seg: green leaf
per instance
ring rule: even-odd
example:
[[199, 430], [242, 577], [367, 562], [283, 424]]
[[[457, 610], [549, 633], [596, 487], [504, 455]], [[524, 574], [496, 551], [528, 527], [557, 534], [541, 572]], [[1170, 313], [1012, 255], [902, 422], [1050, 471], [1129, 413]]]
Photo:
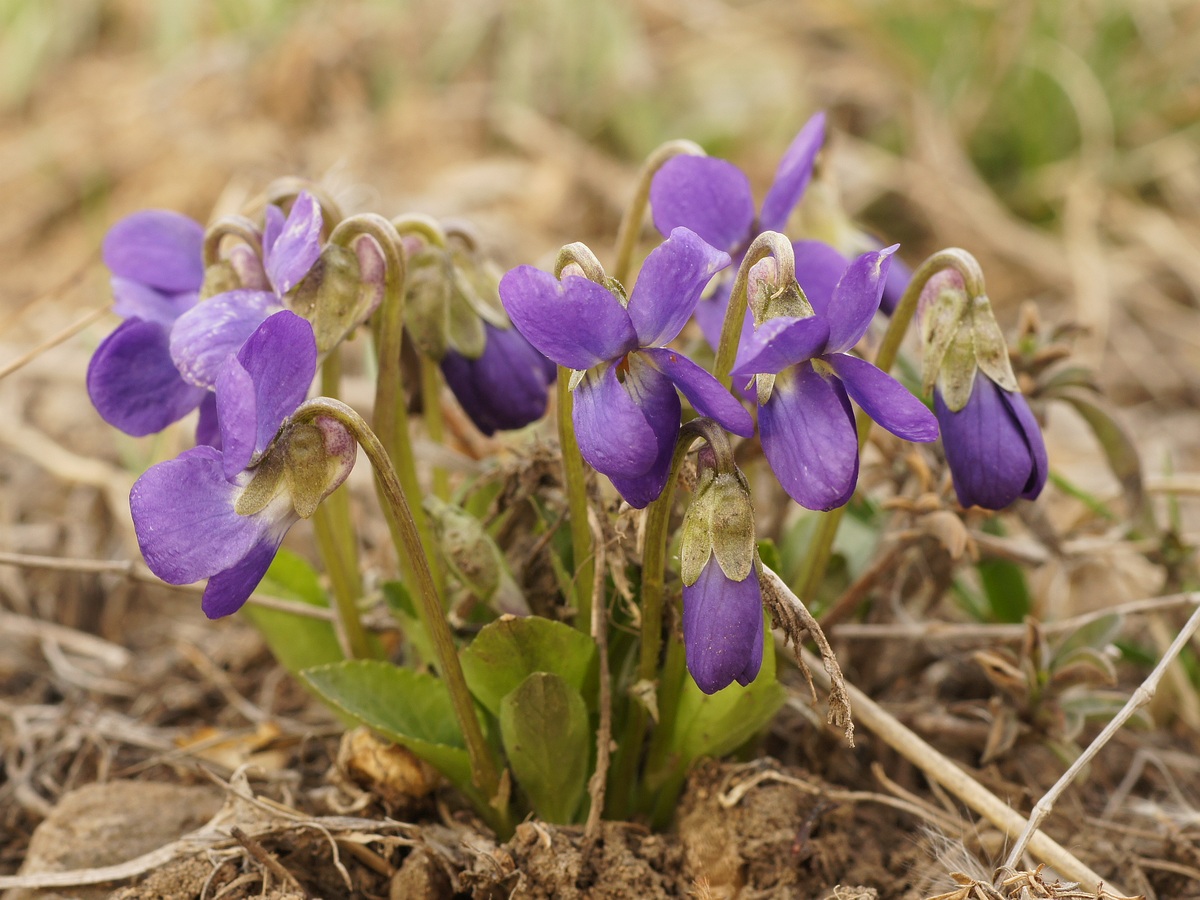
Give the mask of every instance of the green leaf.
[[700, 756], [720, 756], [730, 753], [748, 740], [768, 723], [786, 699], [788, 691], [776, 680], [774, 642], [768, 627], [762, 665], [758, 677], [748, 686], [733, 684], [711, 695], [703, 693], [690, 676], [686, 678], [669, 742], [670, 750], [677, 758], [676, 771], [684, 771]]
[[[992, 621], [1008, 623], [1021, 623], [1032, 609], [1032, 600], [1023, 570], [1015, 562], [999, 559], [984, 559], [976, 565]], [[1002, 522], [995, 517], [985, 522], [983, 530], [991, 534], [1004, 535]]]
[[[275, 658], [293, 674], [311, 667], [342, 660], [344, 656], [332, 622], [248, 604], [241, 613], [258, 628]], [[271, 565], [261, 585], [262, 593], [327, 609], [330, 604], [316, 572], [306, 560], [286, 550], [280, 550]]]
[[404, 635], [410, 646], [412, 656], [407, 658], [429, 663], [436, 661], [437, 657], [433, 645], [420, 621], [413, 598], [406, 585], [399, 581], [388, 581], [381, 586], [386, 606], [403, 631]]
[[1130, 505], [1131, 516], [1137, 520], [1143, 513], [1150, 514], [1145, 504], [1145, 493], [1141, 462], [1135, 443], [1123, 426], [1107, 411], [1082, 390], [1065, 388], [1055, 392], [1054, 396], [1067, 402], [1081, 415], [1101, 445], [1111, 470], [1120, 482]]
[[567, 685], [585, 697], [595, 697], [598, 667], [595, 645], [588, 636], [565, 624], [536, 616], [520, 617], [505, 616], [485, 626], [473, 641], [460, 655], [463, 670], [470, 690], [483, 706], [495, 715], [499, 716], [502, 700], [534, 672], [551, 672], [561, 677]]
[[300, 674], [332, 706], [406, 748], [435, 767], [461, 790], [477, 798], [473, 789], [470, 762], [463, 738], [457, 724], [450, 695], [444, 684], [435, 677], [376, 660], [352, 660], [308, 669]]
[[518, 783], [526, 793], [538, 815], [550, 823], [565, 824], [572, 822], [584, 795], [590, 754], [588, 712], [582, 696], [561, 677], [550, 672], [535, 672], [523, 680], [517, 689], [506, 695], [501, 702], [499, 719], [502, 740], [509, 764]]

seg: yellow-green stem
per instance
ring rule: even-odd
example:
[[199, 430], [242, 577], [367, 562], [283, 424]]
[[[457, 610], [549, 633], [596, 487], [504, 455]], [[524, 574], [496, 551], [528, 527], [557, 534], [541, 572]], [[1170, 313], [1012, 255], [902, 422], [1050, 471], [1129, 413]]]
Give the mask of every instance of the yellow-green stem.
[[615, 279], [624, 284], [631, 273], [632, 257], [637, 244], [649, 200], [650, 188], [654, 175], [670, 159], [679, 155], [705, 156], [705, 152], [700, 146], [689, 140], [673, 140], [660, 145], [647, 157], [639, 173], [634, 197], [626, 208], [618, 228], [613, 273]]
[[713, 374], [726, 389], [730, 388], [732, 381], [731, 373], [735, 360], [747, 306], [747, 293], [749, 273], [755, 264], [769, 256], [774, 256], [779, 266], [779, 279], [783, 285], [795, 280], [794, 250], [790, 241], [782, 234], [775, 232], [763, 232], [751, 243], [737, 272], [724, 319]]
[[[445, 431], [441, 398], [441, 374], [437, 363], [422, 354], [420, 360], [421, 387], [424, 423], [430, 440], [440, 446], [445, 444]], [[434, 496], [444, 501], [448, 501], [450, 496], [449, 480], [447, 470], [435, 461], [432, 466], [433, 488]]]
[[[315, 535], [330, 581], [335, 604], [339, 634], [344, 643], [344, 650], [350, 658], [369, 658], [376, 655], [361, 620], [358, 602], [362, 595], [361, 573], [358, 562], [356, 533], [351, 520], [347, 488], [343, 484], [319, 505], [312, 518]], [[340, 354], [336, 347], [324, 360], [321, 370], [321, 390], [323, 397], [338, 398], [340, 385]]]
[[[453, 636], [444, 615], [443, 608], [413, 517], [414, 505], [410, 504], [384, 445], [360, 416], [351, 408], [337, 400], [319, 398], [304, 403], [294, 416], [295, 421], [307, 421], [324, 416], [338, 421], [352, 433], [373, 466], [384, 504], [387, 521], [397, 548], [405, 555], [415, 577], [413, 594], [420, 622], [435, 650], [439, 670], [449, 692], [457, 721], [463, 734], [471, 764], [474, 784], [489, 801], [497, 800], [500, 780], [497, 764], [483, 734], [459, 660]], [[501, 823], [509, 823], [506, 804], [503, 809], [494, 808]]]
[[572, 417], [573, 399], [568, 385], [574, 371], [559, 366], [557, 380], [557, 423], [564, 480], [567, 496], [574, 571], [572, 581], [574, 594], [575, 624], [583, 632], [590, 633], [594, 571], [594, 557], [591, 532], [588, 522], [587, 478], [585, 464], [577, 444]]
[[[376, 336], [378, 368], [373, 416], [374, 427], [396, 470], [402, 486], [408, 495], [418, 497], [422, 495], [410, 436], [405, 398], [402, 388], [401, 355], [404, 322], [406, 263], [399, 236], [391, 222], [379, 215], [362, 214], [343, 221], [335, 229], [329, 241], [349, 247], [359, 236], [369, 236], [379, 245], [385, 260], [384, 295], [377, 313]], [[421, 504], [416, 504], [411, 512], [427, 563], [433, 573], [435, 586], [441, 589], [441, 571], [430, 527]]]
[[[974, 296], [986, 293], [981, 269], [973, 256], [961, 248], [948, 248], [937, 252], [925, 260], [915, 271], [894, 311], [874, 361], [875, 367], [887, 373], [894, 364], [905, 335], [916, 313], [921, 290], [934, 274], [948, 268], [956, 269], [962, 276], [968, 294]], [[796, 593], [806, 603], [811, 602], [824, 578], [845, 506], [830, 511], [821, 516], [812, 539], [802, 569]], [[856, 416], [859, 452], [866, 446], [873, 422], [861, 409]]]

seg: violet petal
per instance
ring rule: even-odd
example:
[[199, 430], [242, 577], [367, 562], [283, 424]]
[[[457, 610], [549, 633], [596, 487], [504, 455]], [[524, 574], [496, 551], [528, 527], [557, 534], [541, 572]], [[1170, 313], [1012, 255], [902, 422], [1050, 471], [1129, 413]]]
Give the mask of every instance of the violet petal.
[[568, 368], [587, 369], [616, 358], [638, 346], [637, 336], [628, 312], [611, 292], [602, 286], [582, 277], [568, 275], [561, 283], [550, 274], [530, 266], [519, 266], [506, 273], [500, 282], [499, 291], [504, 306], [515, 325], [530, 343], [548, 358]]
[[225, 474], [230, 477], [248, 466], [254, 456], [263, 452], [276, 435], [284, 421], [305, 399], [316, 371], [316, 348], [311, 323], [290, 311], [285, 310], [274, 314], [264, 321], [244, 343], [233, 360], [222, 371], [216, 385], [217, 408], [221, 427]]
[[1039, 430], [1032, 441], [1023, 423], [1024, 411], [1018, 416], [1010, 397], [983, 374], [977, 374], [968, 403], [959, 412], [951, 412], [945, 404], [938, 389], [934, 393], [934, 410], [941, 427], [943, 445], [959, 501], [964, 506], [975, 505], [994, 510], [1002, 509], [1044, 482], [1044, 449]]
[[237, 515], [234, 506], [240, 487], [225, 480], [220, 452], [205, 446], [195, 448], [174, 459], [152, 466], [135, 482], [130, 495], [130, 506], [140, 548], [147, 564], [158, 577], [171, 584], [190, 583], [230, 567], [248, 553], [261, 537], [261, 523], [254, 517]]
[[850, 404], [840, 380], [820, 376], [807, 361], [778, 375], [770, 400], [759, 410], [759, 429], [763, 450], [774, 473], [789, 496], [805, 508], [825, 511], [843, 505], [853, 495], [859, 468], [857, 433]]
[[656, 369], [666, 375], [685, 396], [700, 415], [714, 419], [728, 430], [743, 437], [751, 437], [754, 432], [754, 423], [749, 413], [733, 395], [711, 374], [676, 351], [666, 348], [639, 350], [637, 355], [648, 357]]
[[642, 347], [661, 346], [676, 337], [692, 314], [704, 288], [716, 273], [730, 264], [730, 255], [709, 245], [694, 232], [684, 228], [675, 228], [670, 237], [651, 252], [643, 263], [629, 301], [628, 312]]
[[114, 276], [111, 281], [114, 300], [113, 309], [115, 313], [123, 318], [137, 318], [158, 323], [169, 328], [179, 316], [195, 305], [199, 295], [194, 291], [171, 294], [150, 287], [139, 282]]
[[761, 591], [757, 574], [753, 572], [741, 582], [732, 581], [724, 573], [714, 557], [710, 557], [696, 582], [683, 588], [683, 630], [688, 670], [702, 691], [711, 694], [727, 686], [734, 680], [745, 686], [756, 677], [761, 666], [764, 632]]
[[824, 142], [825, 132], [825, 113], [819, 112], [810, 118], [797, 134], [782, 158], [763, 203], [760, 221], [762, 230], [784, 231], [793, 210], [801, 198], [812, 176], [814, 162]]
[[280, 224], [277, 216], [269, 215], [273, 207], [268, 207], [267, 230], [264, 236], [264, 266], [275, 292], [281, 296], [291, 290], [309, 271], [320, 255], [322, 218], [320, 206], [311, 194], [303, 190], [297, 197], [285, 221]]
[[809, 240], [792, 242], [797, 280], [814, 310], [819, 316], [827, 316], [835, 287], [850, 263], [838, 250], [820, 241]]
[[546, 411], [550, 386], [555, 380], [557, 368], [532, 346], [515, 328], [501, 329], [485, 323], [487, 337], [483, 354], [473, 361], [450, 349], [442, 360], [441, 368], [446, 381], [461, 406], [481, 432], [489, 436], [497, 431], [521, 428], [541, 418]]
[[879, 251], [868, 252], [856, 258], [844, 272], [835, 289], [826, 317], [829, 321], [831, 334], [827, 352], [843, 352], [852, 348], [866, 331], [880, 304], [891, 256], [899, 245], [894, 245]]
[[217, 450], [222, 450], [221, 438], [215, 393], [208, 391], [199, 407], [199, 413], [195, 435], [196, 444], [210, 446]]
[[829, 324], [823, 317], [812, 316], [805, 318], [779, 317], [768, 320], [754, 330], [741, 345], [732, 372], [735, 377], [747, 377], [760, 373], [776, 374], [792, 366], [820, 355], [824, 350], [829, 338]]
[[224, 363], [235, 354], [254, 330], [273, 313], [282, 309], [276, 296], [268, 292], [237, 290], [218, 295], [197, 305], [179, 317], [171, 331], [170, 342], [171, 355], [184, 378], [197, 386], [213, 387]]
[[573, 420], [581, 453], [586, 461], [600, 473], [611, 476], [634, 477], [645, 474], [660, 453], [660, 441], [654, 425], [654, 417], [670, 417], [672, 401], [674, 405], [674, 428], [678, 430], [680, 405], [674, 388], [666, 377], [643, 365], [642, 377], [632, 377], [632, 361], [624, 383], [618, 379], [616, 364], [590, 370], [573, 393]]
[[288, 529], [284, 528], [277, 533], [269, 532], [242, 558], [232, 566], [210, 577], [202, 597], [202, 609], [208, 618], [215, 619], [231, 614], [241, 608], [265, 575], [271, 564]]
[[106, 265], [115, 276], [135, 281], [168, 293], [198, 291], [204, 279], [202, 252], [204, 229], [199, 223], [179, 213], [167, 210], [151, 209], [135, 213], [120, 220], [109, 229], [102, 244], [102, 256]]
[[653, 177], [650, 190], [650, 199], [654, 224], [664, 236], [681, 226], [692, 230], [708, 243], [719, 249], [732, 250], [748, 240], [754, 217], [754, 203], [748, 178], [734, 164], [720, 158], [680, 155], [669, 159]]
[[1046, 483], [1048, 476], [1048, 456], [1041, 429], [1023, 394], [1000, 391], [1002, 398], [1006, 400], [1025, 438], [1030, 450], [1033, 469], [1021, 495], [1024, 499], [1034, 499], [1040, 494]]
[[122, 323], [100, 343], [89, 364], [86, 379], [89, 396], [102, 418], [111, 425], [130, 435], [141, 436], [155, 433], [182, 418], [201, 403], [208, 391], [183, 381], [172, 360], [168, 344], [168, 332], [160, 323], [133, 318]]
[[921, 401], [899, 382], [867, 361], [847, 354], [831, 354], [823, 359], [835, 369], [849, 395], [875, 422], [893, 434], [906, 440], [916, 442], [930, 442], [937, 439], [938, 427], [936, 417]]

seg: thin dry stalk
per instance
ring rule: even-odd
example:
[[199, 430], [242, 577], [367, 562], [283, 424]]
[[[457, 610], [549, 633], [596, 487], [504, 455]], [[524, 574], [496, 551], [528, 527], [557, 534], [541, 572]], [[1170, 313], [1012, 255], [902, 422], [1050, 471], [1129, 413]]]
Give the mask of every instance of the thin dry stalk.
[[599, 656], [599, 720], [597, 734], [597, 758], [596, 767], [588, 786], [591, 804], [585, 826], [584, 841], [580, 853], [586, 861], [600, 834], [600, 825], [611, 753], [612, 734], [611, 709], [611, 692], [607, 642], [607, 604], [605, 599], [606, 563], [605, 537], [595, 510], [589, 507], [588, 518], [592, 533], [595, 558], [591, 628]]
[[[853, 705], [858, 721], [901, 755], [919, 768], [931, 780], [939, 783], [964, 803], [1010, 837], [1018, 836], [1027, 824], [1026, 819], [972, 778], [953, 761], [928, 744], [923, 739], [851, 684], [847, 683], [845, 688]], [[1036, 832], [1030, 837], [1028, 846], [1031, 852], [1067, 878], [1087, 884], [1094, 890], [1106, 882], [1101, 876], [1059, 844], [1041, 832]], [[830, 688], [827, 677], [820, 669], [815, 656], [806, 650], [801, 650], [817, 682], [825, 689]], [[1126, 896], [1110, 879], [1107, 883], [1110, 894]]]
[[68, 340], [81, 332], [90, 325], [101, 318], [109, 311], [111, 304], [106, 303], [104, 306], [94, 309], [79, 320], [51, 337], [21, 356], [0, 368], [0, 380], [20, 369], [44, 353]]
[[1034, 806], [1026, 826], [1013, 845], [1005, 864], [1006, 868], [1014, 868], [1058, 798], [1097, 754], [1125, 724], [1138, 709], [1150, 702], [1158, 685], [1171, 663], [1200, 627], [1200, 607], [1193, 614], [1146, 679], [1133, 693], [1125, 705], [1059, 779]]

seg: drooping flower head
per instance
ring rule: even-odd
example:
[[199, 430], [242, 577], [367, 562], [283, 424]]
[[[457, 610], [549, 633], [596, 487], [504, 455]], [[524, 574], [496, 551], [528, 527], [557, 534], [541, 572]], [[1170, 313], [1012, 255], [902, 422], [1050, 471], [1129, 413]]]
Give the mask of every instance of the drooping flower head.
[[500, 270], [473, 245], [453, 236], [442, 246], [424, 244], [409, 255], [409, 284], [406, 322], [418, 351], [438, 362], [451, 392], [479, 430], [489, 436], [497, 431], [519, 429], [543, 417], [547, 408], [550, 388], [557, 376], [557, 366], [534, 348], [512, 324], [499, 299]]
[[621, 286], [600, 284], [579, 275], [565, 274], [562, 279], [527, 265], [509, 271], [500, 283], [500, 296], [515, 325], [536, 349], [561, 366], [577, 370], [572, 416], [581, 454], [594, 469], [608, 476], [620, 494], [634, 507], [644, 507], [659, 495], [665, 485], [680, 424], [681, 406], [676, 390], [681, 390], [699, 414], [713, 418], [732, 432], [748, 437], [754, 433], [750, 415], [710, 374], [665, 344], [676, 337], [692, 313], [705, 285], [717, 271], [729, 264], [729, 257], [686, 228], [679, 228], [647, 257], [627, 302]]
[[152, 571], [169, 584], [186, 584], [208, 577], [201, 607], [210, 618], [228, 615], [242, 606], [264, 575], [288, 530], [301, 517], [310, 517], [323, 499], [346, 479], [356, 457], [356, 442], [342, 425], [323, 416], [297, 425], [287, 420], [305, 398], [316, 369], [316, 349], [311, 324], [287, 310], [270, 316], [255, 330], [217, 376], [216, 400], [223, 450], [202, 445], [149, 469], [135, 482], [129, 500], [141, 552]]
[[[650, 199], [654, 224], [663, 235], [669, 234], [677, 227], [689, 228], [714, 247], [724, 250], [738, 263], [752, 240], [762, 231], [783, 231], [792, 212], [802, 197], [812, 177], [814, 163], [825, 138], [825, 114], [819, 111], [802, 127], [783, 156], [757, 216], [749, 179], [736, 165], [715, 157], [683, 155], [672, 157], [655, 174], [651, 184]], [[718, 286], [712, 297], [697, 304], [696, 319], [709, 343], [716, 347], [729, 298], [729, 284]]]
[[209, 392], [182, 379], [169, 352], [169, 335], [177, 319], [196, 305], [205, 273], [202, 256], [203, 226], [182, 214], [165, 210], [144, 210], [120, 220], [107, 232], [101, 254], [113, 277], [114, 309], [125, 321], [101, 342], [89, 364], [86, 384], [92, 401], [103, 420], [134, 437], [151, 434], [182, 418], [200, 405]]
[[997, 510], [1009, 505], [1018, 498], [1033, 499], [1039, 495], [1048, 477], [1048, 459], [1040, 427], [1020, 390], [1008, 355], [1006, 343], [985, 294], [970, 297], [961, 273], [949, 268], [934, 275], [923, 288], [919, 302], [924, 352], [925, 391], [933, 390], [934, 410], [942, 431], [943, 446], [960, 504]]
[[825, 511], [847, 503], [854, 491], [859, 469], [858, 437], [851, 398], [876, 422], [901, 438], [924, 443], [937, 439], [937, 421], [921, 402], [887, 374], [850, 352], [867, 329], [879, 305], [892, 248], [861, 255], [846, 268], [830, 293], [815, 289], [809, 296], [795, 284], [779, 284], [779, 269], [773, 258], [763, 259], [751, 272], [750, 301], [757, 323], [753, 334], [742, 342], [733, 370], [734, 378], [756, 376], [761, 441], [767, 460], [787, 493], [805, 508]]
[[753, 513], [748, 484], [740, 470], [718, 471], [711, 453], [702, 450], [699, 483], [682, 525], [681, 570], [683, 585], [683, 629], [687, 668], [701, 690], [710, 695], [735, 681], [746, 686], [756, 678], [762, 663], [764, 635], [763, 604], [759, 577]]

